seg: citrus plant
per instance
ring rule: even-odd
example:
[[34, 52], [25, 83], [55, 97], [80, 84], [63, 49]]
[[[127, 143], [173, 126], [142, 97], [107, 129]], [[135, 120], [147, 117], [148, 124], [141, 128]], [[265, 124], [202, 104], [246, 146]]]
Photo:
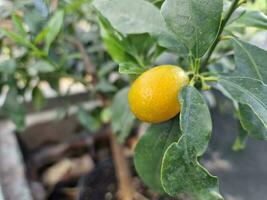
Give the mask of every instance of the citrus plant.
[[[240, 124], [244, 130], [235, 143], [235, 149], [242, 149], [247, 136], [263, 140], [267, 140], [267, 54], [266, 50], [247, 42], [257, 32], [267, 28], [267, 17], [260, 11], [251, 11], [247, 5], [253, 3], [245, 0], [234, 0], [230, 1], [216, 0], [95, 0], [93, 4], [98, 13], [101, 25], [103, 40], [110, 55], [119, 65], [119, 71], [130, 76], [134, 80], [128, 94], [129, 106], [126, 105], [128, 89], [124, 89], [117, 98], [117, 102], [113, 102], [113, 111], [115, 116], [112, 124], [114, 132], [118, 133], [121, 129], [129, 127], [127, 123], [122, 123], [124, 119], [134, 120], [130, 110], [141, 120], [152, 123], [136, 147], [134, 160], [136, 169], [143, 181], [155, 191], [175, 197], [185, 193], [195, 200], [219, 200], [223, 199], [219, 192], [218, 179], [212, 175], [200, 164], [200, 160], [206, 150], [211, 137], [212, 125], [209, 109], [202, 91], [213, 89], [220, 91], [233, 101]], [[160, 56], [167, 52], [173, 54], [177, 59], [176, 65], [181, 67], [169, 66], [152, 67], [157, 65]], [[118, 113], [120, 106], [124, 105], [124, 113]], [[253, 27], [252, 31], [246, 31], [248, 27]]]
[[[84, 89], [84, 92], [88, 92], [88, 100], [92, 100], [99, 99], [99, 95], [104, 96], [107, 101], [112, 99], [117, 90], [128, 83], [127, 79], [120, 77], [115, 74], [117, 78], [111, 81], [110, 76], [116, 66], [111, 62], [102, 45], [97, 17], [94, 13], [89, 0], [61, 1], [53, 7], [52, 2], [41, 0], [34, 1], [6, 1], [0, 4], [0, 55], [0, 93], [7, 97], [0, 104], [0, 115], [8, 116], [16, 125], [18, 131], [24, 130], [27, 125], [25, 121], [25, 117], [28, 111], [24, 104], [31, 101], [36, 112], [46, 108], [47, 102], [46, 92], [41, 86], [45, 84], [50, 85], [47, 88], [51, 90], [54, 97], [65, 97], [65, 102], [58, 109], [58, 117], [62, 118], [67, 115], [71, 104], [68, 100], [69, 92], [75, 84], [81, 84]], [[77, 110], [76, 114], [79, 121], [91, 132], [97, 132], [101, 126], [109, 121], [109, 112], [108, 104], [104, 104], [89, 112], [81, 105], [75, 105]], [[66, 79], [72, 83], [66, 91], [60, 90], [60, 81]]]

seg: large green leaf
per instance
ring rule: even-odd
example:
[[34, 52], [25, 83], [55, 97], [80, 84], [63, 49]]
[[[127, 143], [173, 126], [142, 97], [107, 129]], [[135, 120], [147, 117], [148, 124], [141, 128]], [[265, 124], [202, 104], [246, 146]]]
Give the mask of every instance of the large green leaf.
[[125, 35], [132, 34], [137, 34], [148, 33], [153, 36], [157, 38], [160, 45], [164, 47], [169, 48], [176, 51], [180, 54], [185, 54], [186, 50], [179, 40], [168, 30], [165, 22], [159, 10], [156, 6], [149, 2], [144, 0], [134, 0], [136, 1], [128, 0], [96, 0], [92, 3], [96, 8], [112, 25], [116, 30]]
[[219, 193], [218, 186], [218, 182], [217, 178], [212, 176], [198, 163], [196, 153], [193, 146], [188, 145], [189, 139], [182, 136], [178, 143], [173, 143], [167, 150], [165, 154], [163, 159], [162, 174], [162, 180], [163, 186], [166, 192], [172, 196], [176, 197], [180, 194], [185, 193], [191, 196], [192, 200], [221, 200], [223, 199]]
[[161, 8], [161, 11], [170, 30], [175, 34], [176, 38], [182, 41], [188, 48], [194, 56], [198, 58], [203, 56], [208, 49], [214, 41], [217, 35], [220, 26], [222, 13], [223, 9], [223, 1], [221, 0], [165, 0]]
[[64, 15], [64, 11], [62, 10], [58, 10], [52, 17], [49, 21], [47, 25], [46, 29], [48, 29], [48, 31], [45, 38], [46, 42], [45, 44], [45, 48], [46, 52], [48, 52], [51, 44], [55, 40], [61, 29], [63, 24]]
[[[257, 116], [258, 119], [254, 119], [258, 122], [261, 122], [262, 126], [266, 128], [267, 126], [267, 85], [261, 81], [256, 79], [249, 78], [235, 77], [227, 77], [224, 76], [220, 77], [219, 84], [223, 86], [225, 90], [226, 90], [233, 99], [241, 104], [244, 104], [250, 107], [251, 111], [253, 111], [255, 115], [251, 115], [247, 116], [243, 115], [242, 116], [247, 118], [247, 117], [251, 118], [251, 116]], [[253, 125], [254, 129], [257, 127], [255, 126], [250, 122], [251, 124], [246, 126], [247, 127], [251, 127], [249, 126]], [[243, 112], [249, 112], [247, 109]], [[249, 132], [254, 131], [254, 130], [249, 130]], [[248, 120], [245, 121], [248, 122]]]
[[[233, 72], [228, 74], [228, 76], [234, 76], [239, 77], [250, 78], [260, 80], [264, 82], [266, 88], [267, 78], [267, 68], [266, 64], [267, 60], [267, 53], [266, 51], [248, 43], [236, 39], [232, 41], [234, 41], [235, 61], [236, 68]], [[252, 107], [254, 105], [248, 105], [241, 102], [236, 98], [232, 95], [234, 99], [240, 102], [239, 107], [239, 116], [242, 126], [247, 130], [249, 135], [257, 139], [267, 139], [267, 130], [266, 123], [258, 115]], [[250, 89], [255, 91], [260, 88]], [[262, 101], [265, 105], [267, 102]], [[248, 92], [247, 96], [250, 94]]]
[[209, 110], [205, 101], [200, 93], [193, 87], [187, 87], [182, 90], [181, 94], [180, 101], [182, 105], [182, 109], [180, 119], [180, 126], [183, 133], [188, 139], [189, 145], [194, 146], [198, 156], [202, 155], [206, 149], [211, 135], [212, 127], [211, 119], [210, 115]]
[[180, 136], [179, 121], [176, 117], [170, 121], [161, 124], [151, 125], [146, 132], [144, 136], [140, 140], [137, 145], [135, 151], [134, 161], [137, 172], [147, 186], [148, 186], [152, 189], [158, 192], [163, 193], [164, 191], [161, 184], [160, 175], [161, 167], [163, 156], [165, 152], [169, 145], [178, 140]]
[[129, 34], [152, 33], [159, 33], [164, 31], [165, 25], [164, 20], [160, 14], [159, 9], [151, 3], [144, 0], [134, 0], [136, 1], [128, 0], [97, 0], [93, 2], [93, 3], [96, 8], [101, 12], [101, 14], [109, 20], [115, 29], [124, 34]]
[[113, 133], [117, 134], [117, 137], [120, 142], [124, 142], [123, 141], [129, 134], [133, 126], [135, 118], [130, 110], [128, 103], [128, 94], [129, 88], [124, 88], [117, 93], [114, 98], [113, 101], [111, 109], [112, 113], [112, 117], [111, 121], [112, 129]]
[[161, 172], [161, 178], [164, 189], [170, 196], [177, 196], [182, 193], [187, 193], [195, 200], [217, 200], [222, 199], [218, 190], [218, 183], [217, 179], [209, 174], [198, 162], [198, 156], [202, 155], [207, 147], [210, 138], [211, 130], [211, 119], [207, 104], [200, 93], [192, 86], [188, 86], [183, 89], [180, 95], [180, 101], [182, 106], [182, 110], [180, 116], [180, 125], [182, 132], [182, 136], [178, 142], [174, 142], [167, 150], [164, 155]]

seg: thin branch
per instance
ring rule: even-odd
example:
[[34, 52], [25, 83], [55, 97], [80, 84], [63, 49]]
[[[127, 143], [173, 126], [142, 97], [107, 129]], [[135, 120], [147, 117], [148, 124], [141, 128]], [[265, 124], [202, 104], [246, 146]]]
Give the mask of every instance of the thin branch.
[[228, 22], [230, 18], [234, 12], [238, 7], [239, 5], [239, 1], [241, 0], [234, 0], [225, 16], [222, 21], [219, 31], [216, 38], [214, 42], [210, 48], [202, 64], [203, 67], [206, 67], [209, 61], [212, 54], [220, 41], [220, 39], [224, 29]]
[[110, 137], [112, 152], [115, 165], [117, 180], [118, 178], [119, 190], [119, 199], [122, 200], [134, 200], [135, 198], [135, 192], [130, 173], [128, 164], [124, 154], [123, 155], [123, 150], [121, 145], [117, 143], [116, 139], [114, 135], [115, 134], [110, 133]]
[[86, 50], [83, 44], [78, 38], [73, 38], [73, 37], [71, 38], [67, 38], [74, 44], [75, 44], [81, 54], [81, 56], [82, 56], [85, 68], [85, 70], [88, 74], [92, 74], [95, 73], [95, 67], [92, 62], [86, 51]]

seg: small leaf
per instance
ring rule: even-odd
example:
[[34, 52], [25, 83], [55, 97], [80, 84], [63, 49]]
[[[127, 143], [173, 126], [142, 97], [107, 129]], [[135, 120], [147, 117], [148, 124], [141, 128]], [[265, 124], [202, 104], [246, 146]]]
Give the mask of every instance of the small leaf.
[[128, 62], [126, 63], [120, 63], [119, 66], [119, 72], [123, 74], [139, 75], [143, 73], [146, 69], [144, 68], [138, 67], [137, 64]]
[[27, 7], [28, 12], [24, 12], [24, 21], [27, 25], [29, 29], [29, 32], [34, 33], [34, 35], [38, 34], [43, 27], [47, 21], [47, 17], [42, 16], [38, 10], [33, 7], [31, 8]]
[[56, 38], [60, 31], [62, 27], [63, 23], [64, 15], [64, 11], [60, 10], [58, 10], [52, 17], [48, 23], [47, 28], [49, 30], [45, 37], [46, 41], [45, 47], [45, 51], [48, 52], [51, 45]]
[[106, 93], [108, 92], [112, 92], [116, 91], [117, 88], [106, 80], [105, 79], [101, 79], [100, 82], [99, 80], [95, 87], [95, 90], [98, 91]]
[[240, 151], [244, 149], [245, 149], [248, 136], [248, 135], [247, 131], [243, 128], [241, 124], [239, 124], [239, 132], [237, 137], [232, 147], [233, 150], [236, 151]]
[[240, 26], [249, 27], [254, 27], [265, 30], [267, 29], [267, 17], [263, 12], [257, 11], [248, 11], [248, 10], [234, 23]]
[[164, 153], [170, 144], [178, 140], [180, 136], [179, 121], [176, 117], [170, 121], [161, 124], [151, 125], [146, 132], [139, 141], [135, 149], [134, 161], [137, 172], [147, 186], [148, 185], [151, 189], [160, 193], [164, 193], [164, 191], [161, 184], [160, 175], [161, 166]]
[[18, 101], [18, 93], [16, 88], [12, 87], [9, 90], [3, 106], [3, 110], [10, 118], [15, 124], [18, 131], [23, 131], [25, 128], [26, 127], [25, 120], [26, 111], [24, 106]]
[[46, 73], [53, 72], [55, 71], [55, 67], [51, 64], [48, 62], [44, 60], [40, 60], [42, 61], [39, 61], [32, 66], [34, 69], [41, 73]]
[[40, 110], [45, 106], [46, 102], [46, 100], [42, 91], [37, 87], [35, 87], [32, 92], [32, 98], [33, 104], [36, 110]]
[[44, 40], [49, 31], [49, 29], [47, 28], [45, 28], [35, 37], [34, 42], [36, 44], [37, 44]]
[[27, 33], [24, 28], [23, 25], [23, 23], [21, 19], [18, 15], [14, 14], [12, 16], [13, 25], [14, 24], [18, 32], [25, 37], [27, 34]]
[[239, 104], [240, 120], [242, 124], [243, 127], [247, 130], [249, 135], [254, 138], [256, 139], [263, 140], [267, 140], [267, 127], [253, 111], [250, 107], [244, 104]]
[[109, 23], [101, 16], [100, 15], [101, 34], [108, 52], [114, 61], [118, 63], [127, 62], [131, 62], [129, 61], [135, 62], [134, 58], [130, 55], [128, 53], [126, 50], [127, 42], [125, 38], [113, 29]]
[[27, 38], [22, 35], [19, 34], [15, 32], [9, 31], [6, 29], [1, 29], [1, 30], [5, 36], [9, 37], [9, 38], [15, 42], [20, 45], [22, 45], [29, 48], [36, 49], [36, 48]]
[[128, 94], [129, 88], [125, 88], [121, 90], [115, 95], [115, 96], [112, 102], [113, 102], [111, 107], [112, 113], [111, 124], [113, 133], [117, 134], [117, 137], [120, 142], [123, 142], [124, 140], [129, 134], [133, 126], [135, 118], [130, 110], [128, 103]]
[[15, 71], [17, 66], [16, 63], [15, 59], [10, 59], [5, 61], [1, 63], [0, 64], [0, 73], [9, 75], [13, 75]]
[[182, 42], [190, 51], [197, 59], [203, 56], [214, 41], [217, 35], [220, 26], [222, 13], [223, 9], [223, 1], [221, 0], [182, 0], [165, 0], [161, 8], [161, 12], [164, 17], [168, 27], [177, 39], [181, 40]]
[[47, 17], [49, 12], [49, 9], [45, 0], [35, 0], [35, 6], [38, 11], [42, 16]]
[[77, 113], [77, 116], [80, 123], [88, 130], [92, 133], [96, 133], [101, 127], [100, 121], [99, 120], [95, 118], [91, 115], [84, 109], [81, 107], [80, 107]]

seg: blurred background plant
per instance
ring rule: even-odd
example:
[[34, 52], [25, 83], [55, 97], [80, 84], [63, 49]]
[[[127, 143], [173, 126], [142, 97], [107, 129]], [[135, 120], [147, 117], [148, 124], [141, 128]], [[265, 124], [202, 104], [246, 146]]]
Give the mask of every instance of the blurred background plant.
[[[34, 1], [1, 1], [1, 30], [0, 41], [1, 45], [0, 68], [0, 88], [2, 93], [0, 102], [2, 106], [1, 113], [9, 116], [16, 125], [17, 130], [22, 130], [26, 127], [25, 120], [26, 109], [23, 103], [32, 101], [35, 110], [45, 109], [47, 98], [58, 96], [64, 97], [74, 93], [88, 92], [88, 99], [102, 98], [108, 101], [116, 92], [128, 82], [127, 77], [119, 76], [115, 69], [116, 65], [110, 60], [101, 41], [97, 18], [88, 0], [68, 1], [48, 1], [36, 0]], [[101, 116], [109, 112], [100, 112], [106, 105], [98, 108], [90, 114], [84, 111], [82, 105], [77, 110], [77, 115], [81, 122], [89, 128], [88, 123], [85, 123], [86, 119], [95, 125], [89, 125], [93, 132], [99, 129], [102, 122]], [[68, 99], [62, 107], [59, 117], [67, 113], [68, 105]], [[103, 121], [107, 120], [105, 115]]]

